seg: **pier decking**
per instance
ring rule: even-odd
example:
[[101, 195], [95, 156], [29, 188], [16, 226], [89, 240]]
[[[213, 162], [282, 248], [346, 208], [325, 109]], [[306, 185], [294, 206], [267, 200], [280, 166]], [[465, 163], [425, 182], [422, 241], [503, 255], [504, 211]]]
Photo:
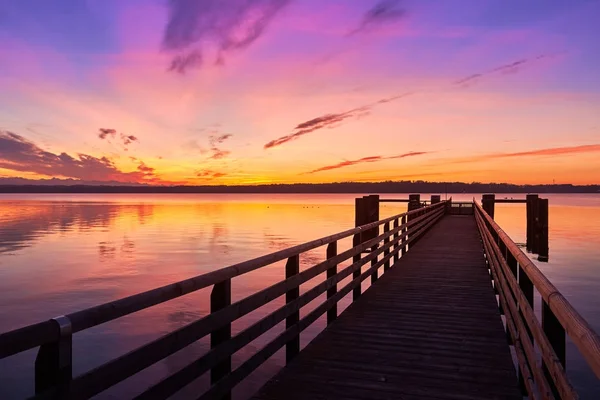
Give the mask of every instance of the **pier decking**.
[[500, 314], [483, 253], [475, 218], [471, 216], [446, 216], [437, 224], [403, 257], [356, 301], [255, 396], [255, 400], [294, 399], [521, 399], [515, 368], [512, 362]]
[[[97, 395], [205, 337], [210, 336], [210, 350], [158, 382], [148, 382], [135, 399], [167, 399], [203, 375], [210, 374], [210, 386], [197, 396], [201, 399], [230, 399], [233, 389], [282, 348], [286, 349], [286, 366], [254, 395], [255, 400], [296, 399], [435, 399], [439, 400], [508, 399], [579, 399], [566, 372], [567, 336], [596, 375], [600, 378], [600, 337], [493, 219], [495, 196], [485, 194], [482, 203], [442, 201], [435, 195], [426, 206], [416, 194], [409, 197], [407, 212], [379, 220], [379, 202], [398, 200], [367, 196], [356, 200], [357, 227], [158, 288], [0, 334], [0, 359], [36, 348], [34, 399], [87, 399]], [[203, 289], [211, 290], [209, 314], [81, 374], [73, 377], [73, 334]], [[529, 194], [526, 199], [528, 228], [526, 246], [538, 249], [541, 260], [548, 260], [548, 201]], [[250, 272], [285, 260], [281, 281], [232, 303], [232, 280]], [[231, 323], [285, 295], [285, 304], [272, 307], [273, 311], [232, 336]], [[239, 365], [232, 367], [232, 356], [269, 331], [271, 340]], [[300, 334], [325, 314], [326, 329], [301, 351]], [[319, 248], [326, 259], [300, 271], [300, 257]], [[340, 314], [337, 303], [351, 294], [353, 303]], [[541, 322], [534, 311], [534, 295], [537, 290], [540, 300]], [[364, 293], [361, 284], [370, 277], [371, 285]], [[299, 313], [307, 304], [314, 305], [308, 313]], [[310, 288], [300, 293], [300, 286], [310, 281]], [[337, 247], [351, 239], [351, 248]], [[285, 321], [283, 331], [276, 329]]]

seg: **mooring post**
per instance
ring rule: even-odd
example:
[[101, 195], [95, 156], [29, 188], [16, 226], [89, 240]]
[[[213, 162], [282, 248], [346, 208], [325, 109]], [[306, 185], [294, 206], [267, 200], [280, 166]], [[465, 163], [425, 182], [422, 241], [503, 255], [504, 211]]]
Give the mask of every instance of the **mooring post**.
[[[286, 365], [300, 352], [300, 338], [298, 334], [286, 344]], [[288, 258], [286, 265], [286, 280], [299, 273], [299, 254]], [[286, 292], [286, 304], [288, 304], [295, 300], [299, 297], [299, 286], [297, 286]], [[286, 318], [286, 329], [289, 329], [299, 322], [299, 310], [298, 310]]]
[[[407, 210], [408, 212], [419, 209], [421, 207], [420, 198], [420, 194], [409, 194], [409, 201]], [[408, 216], [407, 221], [409, 221], [417, 217], [416, 215], [410, 215], [412, 216]]]
[[366, 201], [364, 197], [360, 199], [360, 197], [355, 199], [355, 227], [358, 227], [365, 224], [367, 219], [366, 214]]
[[482, 197], [482, 207], [491, 218], [494, 219], [495, 209], [495, 194], [483, 194]]
[[526, 246], [527, 250], [532, 251], [537, 247], [534, 242], [535, 242], [535, 235], [537, 223], [537, 216], [538, 194], [526, 194], [526, 217], [527, 221], [526, 234]]
[[[214, 285], [210, 298], [210, 309], [211, 313], [218, 311], [230, 305], [231, 303], [231, 278]], [[213, 367], [211, 370], [210, 376], [211, 384], [215, 384], [221, 379], [231, 373], [231, 356], [229, 356]], [[231, 323], [229, 323], [224, 326], [210, 333], [210, 344], [212, 350], [222, 343], [231, 339]], [[231, 399], [231, 392], [222, 397], [222, 399]]]
[[[379, 220], [379, 195], [370, 195], [355, 199], [355, 228], [369, 223], [375, 222]], [[361, 243], [377, 237], [379, 229], [377, 227], [361, 232]]]
[[538, 201], [538, 229], [537, 233], [538, 253], [538, 260], [543, 262], [547, 262], [549, 258], [549, 254], [548, 231], [549, 220], [548, 199], [544, 199], [540, 198]]
[[67, 388], [72, 379], [72, 328], [70, 320], [65, 316], [61, 316], [51, 319], [56, 323], [56, 327], [58, 331], [58, 340], [41, 346], [38, 352], [35, 362], [35, 393], [39, 394], [53, 388], [57, 388], [56, 398], [63, 397], [59, 394]]
[[[331, 259], [337, 255], [337, 240], [328, 244], [326, 254], [327, 259]], [[331, 324], [337, 317], [337, 301], [327, 312], [327, 325]], [[334, 265], [327, 269], [327, 279], [334, 277], [337, 273], [337, 265]], [[327, 300], [334, 296], [337, 292], [337, 284], [335, 284], [327, 290]]]

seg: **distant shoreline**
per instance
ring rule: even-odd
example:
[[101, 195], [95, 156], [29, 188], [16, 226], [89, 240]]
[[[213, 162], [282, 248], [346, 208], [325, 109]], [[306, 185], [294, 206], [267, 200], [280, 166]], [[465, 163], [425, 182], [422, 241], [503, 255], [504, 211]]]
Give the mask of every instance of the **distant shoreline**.
[[508, 194], [515, 193], [600, 193], [600, 185], [573, 185], [567, 184], [545, 185], [518, 185], [499, 183], [424, 182], [420, 181], [412, 182], [402, 181], [398, 182], [359, 183], [355, 182], [315, 184], [291, 184], [216, 186], [160, 186], [140, 185], [136, 186], [112, 185], [0, 185], [0, 194], [72, 194], [83, 193], [100, 194], [104, 193], [111, 194], [224, 194], [228, 193], [237, 194], [301, 194], [388, 193], [502, 193]]

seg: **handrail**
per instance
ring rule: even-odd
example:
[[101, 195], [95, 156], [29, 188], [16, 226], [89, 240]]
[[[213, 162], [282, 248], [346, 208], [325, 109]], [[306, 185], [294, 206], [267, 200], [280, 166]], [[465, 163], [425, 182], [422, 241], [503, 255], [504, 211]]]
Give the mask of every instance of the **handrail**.
[[[532, 342], [526, 335], [533, 335], [542, 352], [544, 367], [548, 369], [552, 384], [557, 386], [552, 390], [560, 394], [562, 398], [578, 398], [570, 385], [564, 371], [565, 333], [571, 338], [595, 374], [600, 378], [600, 338], [587, 322], [527, 256], [485, 211], [475, 200], [476, 216], [489, 263], [496, 283], [500, 288], [504, 311], [511, 312], [514, 323], [517, 327], [525, 321], [529, 332], [516, 329], [523, 338], [519, 340], [527, 347]], [[533, 288], [537, 289], [542, 298], [542, 327], [533, 313]], [[518, 315], [505, 307], [513, 308], [515, 303], [519, 311]], [[536, 385], [541, 380], [536, 378]]]
[[[0, 335], [0, 359], [40, 345], [35, 364], [36, 398], [90, 398], [207, 335], [211, 335], [211, 350], [199, 359], [150, 388], [140, 396], [148, 398], [165, 398], [210, 369], [212, 386], [204, 397], [210, 397], [214, 393], [225, 396], [231, 389], [278, 349], [285, 345], [288, 361], [300, 351], [299, 333], [327, 311], [327, 324], [337, 317], [337, 302], [348, 293], [353, 292], [353, 301], [361, 295], [361, 282], [370, 276], [373, 284], [378, 278], [378, 268], [383, 267], [384, 273], [396, 261], [409, 250], [408, 246], [417, 240], [447, 212], [446, 201], [391, 217], [260, 257], [212, 272], [47, 321], [8, 332]], [[74, 378], [72, 376], [72, 334], [77, 332], [206, 287], [212, 286], [209, 314]], [[231, 278], [287, 258], [285, 279], [231, 304]], [[286, 330], [240, 367], [231, 371], [231, 356], [238, 350], [279, 323], [286, 319]], [[231, 323], [285, 294], [286, 304], [235, 336], [231, 337]], [[327, 259], [300, 272], [299, 267], [299, 255], [304, 252], [327, 244]], [[300, 308], [326, 292], [328, 299], [300, 320]], [[300, 285], [325, 273], [328, 277], [300, 296]], [[353, 245], [347, 250], [337, 253], [337, 241], [353, 235]], [[365, 240], [361, 233], [383, 226], [383, 232], [373, 239]], [[337, 284], [350, 275], [352, 280], [338, 291]], [[353, 263], [339, 271], [336, 266], [351, 258]], [[360, 268], [368, 262], [371, 266], [364, 272]]]
[[[445, 203], [441, 202], [434, 205], [404, 213], [301, 244], [210, 272], [157, 288], [65, 315], [72, 323], [72, 332], [75, 333], [182, 296], [258, 269], [263, 267], [313, 249], [360, 233], [380, 226], [400, 218], [416, 215], [426, 209], [434, 209]], [[0, 359], [42, 345], [58, 340], [59, 334], [53, 321], [49, 320], [0, 334]]]

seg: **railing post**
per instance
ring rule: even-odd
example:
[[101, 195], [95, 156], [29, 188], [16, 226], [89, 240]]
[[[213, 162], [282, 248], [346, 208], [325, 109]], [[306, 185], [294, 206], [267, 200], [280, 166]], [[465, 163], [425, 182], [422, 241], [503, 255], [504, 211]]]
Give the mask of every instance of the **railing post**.
[[[566, 337], [565, 330], [558, 320], [546, 301], [542, 300], [542, 328], [544, 333], [555, 352], [564, 369], [566, 366]], [[560, 398], [553, 380], [545, 363], [543, 363], [543, 370], [545, 375], [556, 398]]]
[[[524, 270], [519, 265], [518, 282], [520, 287], [524, 295], [531, 307], [532, 311], [534, 310], [534, 286], [532, 282]], [[526, 393], [525, 385], [521, 371], [519, 369], [519, 382], [523, 393]], [[534, 343], [532, 334], [526, 326], [527, 331], [532, 344]], [[522, 318], [522, 314], [519, 310], [520, 318]]]
[[67, 389], [72, 379], [72, 328], [70, 320], [65, 316], [60, 316], [52, 319], [56, 323], [58, 332], [58, 341], [40, 346], [35, 362], [35, 393], [39, 394], [47, 390], [54, 388], [58, 389], [57, 398], [62, 397], [58, 394]]
[[509, 267], [512, 273], [515, 278], [516, 279], [518, 275], [518, 263], [514, 256], [511, 252], [507, 250], [506, 253], [506, 258], [507, 264]]
[[[293, 339], [288, 342], [286, 346], [286, 364], [290, 362], [300, 351], [300, 338], [297, 334]], [[286, 265], [286, 280], [299, 273], [299, 254], [288, 258]], [[286, 329], [289, 329], [299, 322], [299, 310], [298, 310], [286, 318]], [[288, 304], [299, 297], [299, 286], [297, 286], [286, 292], [286, 304]]]
[[[230, 305], [231, 303], [231, 278], [214, 285], [210, 298], [210, 309], [211, 313], [218, 311]], [[231, 322], [222, 327], [212, 332], [211, 331], [210, 341], [211, 349], [215, 348], [222, 343], [228, 341], [231, 337]], [[231, 355], [211, 369], [211, 385], [213, 385], [231, 372]], [[231, 392], [222, 397], [225, 399], [231, 399]]]
[[[353, 301], [357, 300], [360, 296], [361, 294], [361, 284], [359, 283], [353, 290]], [[361, 243], [361, 237], [360, 232], [359, 234], [355, 234], [353, 237], [353, 247], [359, 246]], [[354, 280], [360, 277], [361, 273], [361, 269], [359, 266], [353, 273], [353, 280]], [[361, 257], [360, 253], [356, 254], [358, 255], [353, 256], [353, 263], [360, 261]]]
[[[384, 274], [390, 267], [390, 261], [389, 259], [384, 262]], [[384, 233], [388, 233], [390, 230], [390, 225], [387, 221], [384, 225]], [[388, 247], [383, 253], [383, 257], [389, 256], [390, 252], [390, 251]], [[386, 237], [383, 242], [384, 246], [386, 245], [390, 242], [390, 238]]]
[[[398, 248], [400, 244], [399, 244], [397, 240], [400, 236], [400, 232], [396, 231], [394, 235], [395, 244], [394, 245], [394, 263], [396, 263], [399, 259], [399, 255]], [[399, 220], [400, 219], [396, 218], [393, 225], [394, 229], [398, 228], [399, 226]]]
[[[371, 276], [371, 284], [375, 283], [377, 281], [378, 277], [378, 268], [376, 268], [372, 271]], [[375, 266], [377, 264], [378, 260], [378, 256], [377, 256], [371, 260], [371, 267]], [[375, 245], [371, 247], [370, 251], [373, 253], [378, 249], [379, 245], [375, 243]], [[379, 226], [375, 227], [377, 228], [373, 228], [374, 230], [374, 237], [377, 237], [379, 234]]]
[[[331, 259], [337, 255], [337, 240], [328, 244], [326, 254], [327, 259]], [[331, 324], [337, 317], [337, 302], [327, 311], [327, 325]], [[337, 264], [327, 269], [327, 279], [334, 277], [337, 273]], [[337, 284], [335, 284], [327, 290], [327, 300], [334, 296], [337, 292]]]
[[401, 225], [403, 225], [402, 232], [403, 237], [401, 241], [401, 256], [404, 256], [407, 251], [407, 244], [406, 246], [407, 239], [406, 235], [408, 230], [407, 226], [405, 226], [407, 222], [407, 216], [403, 215], [401, 219]]
[[[378, 277], [378, 268], [374, 268], [371, 274], [371, 284], [373, 284], [377, 281]], [[371, 265], [371, 267], [373, 267], [377, 264], [378, 260], [378, 259], [377, 255], [376, 257], [372, 259], [370, 263]], [[375, 246], [371, 247], [371, 253], [375, 252], [377, 250], [378, 246]]]

